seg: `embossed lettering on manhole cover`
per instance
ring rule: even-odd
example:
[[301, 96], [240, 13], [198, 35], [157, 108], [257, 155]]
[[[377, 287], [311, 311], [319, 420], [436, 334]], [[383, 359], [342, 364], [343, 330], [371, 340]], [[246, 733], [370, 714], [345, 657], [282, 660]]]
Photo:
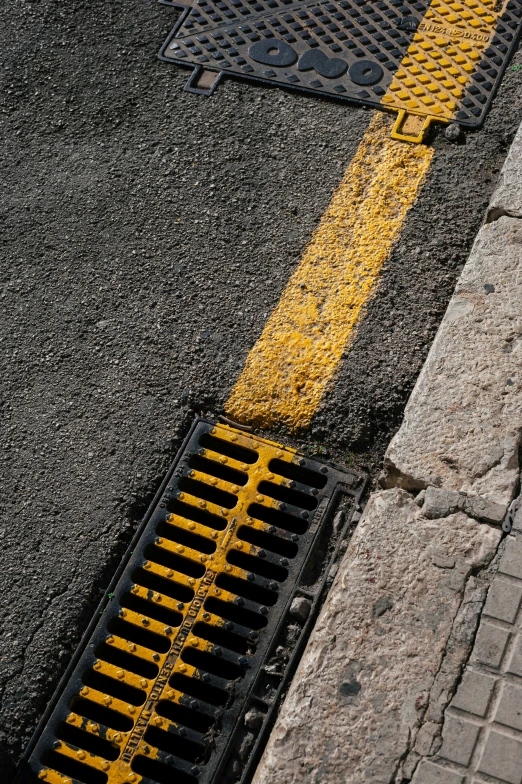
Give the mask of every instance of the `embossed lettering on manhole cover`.
[[[435, 120], [446, 122], [455, 120], [469, 128], [480, 126], [484, 118], [520, 31], [522, 0], [484, 0], [404, 2], [400, 0], [385, 0], [369, 3], [364, 0], [339, 0], [319, 3], [287, 0], [193, 0], [185, 7], [177, 24], [160, 52], [160, 59], [195, 68], [187, 86], [188, 90], [210, 94], [224, 73], [391, 110], [399, 113], [395, 130], [399, 138], [408, 138], [408, 122], [417, 130]], [[407, 120], [408, 116], [422, 119], [420, 125]]]
[[201, 419], [193, 427], [107, 595], [26, 754], [20, 777], [21, 784], [124, 784], [209, 784], [218, 780], [237, 781], [247, 776], [258, 758], [281, 697], [325, 591], [332, 561], [348, 532], [352, 513], [364, 487], [364, 476], [297, 455], [292, 449]]

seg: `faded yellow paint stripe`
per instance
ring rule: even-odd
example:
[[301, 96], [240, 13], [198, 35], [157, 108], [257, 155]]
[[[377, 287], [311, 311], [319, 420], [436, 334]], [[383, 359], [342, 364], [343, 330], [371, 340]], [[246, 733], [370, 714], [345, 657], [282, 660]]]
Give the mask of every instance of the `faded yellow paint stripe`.
[[407, 213], [414, 202], [430, 164], [433, 150], [423, 145], [412, 145], [390, 139], [390, 118], [377, 113], [372, 120], [360, 145], [286, 288], [253, 349], [225, 407], [227, 414], [236, 421], [268, 428], [281, 423], [293, 430], [308, 426], [325, 390], [335, 371], [365, 305], [375, 290], [381, 268], [399, 235]]

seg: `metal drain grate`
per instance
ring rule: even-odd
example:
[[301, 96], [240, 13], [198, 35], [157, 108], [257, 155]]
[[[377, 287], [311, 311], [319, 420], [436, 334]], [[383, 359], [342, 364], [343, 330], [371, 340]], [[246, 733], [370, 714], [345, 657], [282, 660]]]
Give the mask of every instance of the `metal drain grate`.
[[256, 763], [285, 684], [292, 671], [331, 572], [330, 563], [344, 536], [339, 525], [344, 504], [348, 526], [364, 485], [363, 476], [298, 456], [293, 450], [206, 420], [197, 420], [174, 463], [102, 605], [101, 618], [91, 626], [27, 752], [19, 780], [23, 784], [44, 781], [50, 784], [118, 784], [125, 782], [152, 784], [190, 784], [246, 780]]
[[223, 73], [396, 111], [399, 115], [395, 133], [401, 138], [408, 138], [406, 127], [400, 136], [407, 114], [426, 119], [426, 128], [433, 119], [448, 122], [455, 119], [464, 126], [477, 127], [483, 120], [521, 30], [522, 4], [520, 0], [423, 0], [417, 3], [398, 0], [330, 0], [323, 2], [284, 0], [194, 0], [185, 4], [168, 3], [185, 9], [159, 55], [160, 59], [195, 68], [186, 87], [189, 91], [211, 94]]

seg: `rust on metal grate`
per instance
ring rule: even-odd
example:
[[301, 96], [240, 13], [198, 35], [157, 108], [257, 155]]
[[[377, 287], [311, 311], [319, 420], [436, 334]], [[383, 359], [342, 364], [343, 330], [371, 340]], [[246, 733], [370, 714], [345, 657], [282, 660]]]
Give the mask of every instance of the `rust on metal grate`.
[[210, 95], [224, 74], [341, 99], [396, 112], [398, 117], [392, 134], [396, 138], [419, 143], [430, 123], [456, 121], [469, 128], [480, 126], [521, 32], [522, 0], [425, 0], [414, 2], [403, 0], [328, 0], [324, 3], [305, 0], [188, 0], [184, 3], [165, 3], [183, 8], [183, 12], [159, 54], [161, 59], [194, 69], [185, 89], [192, 92]]
[[205, 784], [247, 780], [259, 757], [286, 682], [296, 666], [298, 654], [331, 576], [330, 565], [344, 538], [341, 517], [349, 521], [365, 484], [362, 475], [297, 455], [295, 451], [222, 424], [199, 420], [195, 423], [141, 527], [76, 656], [27, 751], [19, 779], [22, 784], [44, 781], [50, 784], [172, 784]]

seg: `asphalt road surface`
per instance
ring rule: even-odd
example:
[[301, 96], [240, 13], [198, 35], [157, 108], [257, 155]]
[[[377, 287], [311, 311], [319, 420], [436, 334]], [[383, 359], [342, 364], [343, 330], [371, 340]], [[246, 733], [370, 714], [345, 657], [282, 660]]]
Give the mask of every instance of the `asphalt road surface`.
[[[3, 8], [4, 174], [1, 295], [1, 502], [0, 774], [10, 783], [16, 764], [85, 627], [99, 597], [195, 413], [219, 414], [241, 369], [368, 126], [372, 112], [278, 90], [227, 80], [209, 100], [182, 92], [188, 73], [155, 59], [177, 13], [153, 0], [69, 0], [15, 0]], [[452, 144], [440, 132], [433, 141], [436, 151], [426, 184], [384, 271], [362, 326], [308, 432], [290, 440], [298, 447], [378, 471], [384, 448], [394, 432], [469, 249], [520, 118], [522, 70], [510, 67], [484, 129]]]

